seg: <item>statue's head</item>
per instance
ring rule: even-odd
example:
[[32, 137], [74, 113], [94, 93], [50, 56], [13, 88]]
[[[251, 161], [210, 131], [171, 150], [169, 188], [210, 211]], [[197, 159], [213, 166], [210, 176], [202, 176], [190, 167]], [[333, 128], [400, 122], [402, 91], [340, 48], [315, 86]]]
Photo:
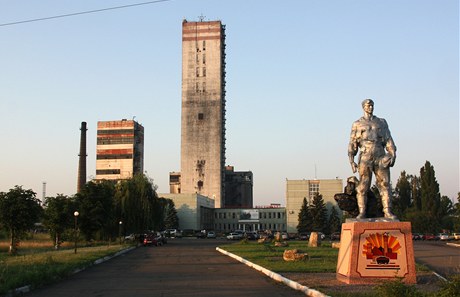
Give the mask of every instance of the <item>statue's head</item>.
[[362, 101], [362, 107], [364, 108], [366, 104], [368, 104], [374, 106], [374, 101], [371, 99], [364, 99], [366, 100]]

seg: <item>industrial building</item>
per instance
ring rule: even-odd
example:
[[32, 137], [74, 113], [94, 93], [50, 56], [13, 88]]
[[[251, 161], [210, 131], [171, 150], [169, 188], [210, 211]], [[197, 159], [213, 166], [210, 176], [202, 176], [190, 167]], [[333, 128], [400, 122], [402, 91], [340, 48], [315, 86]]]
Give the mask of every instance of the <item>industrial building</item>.
[[334, 194], [343, 192], [343, 183], [342, 179], [335, 178], [337, 179], [324, 179], [304, 180], [306, 179], [298, 180], [290, 180], [286, 179], [286, 206], [287, 228], [287, 232], [292, 233], [297, 232], [298, 216], [304, 199], [305, 197], [310, 204], [315, 194], [321, 194], [325, 203], [327, 208], [329, 209], [333, 206], [338, 206], [334, 199]]
[[214, 230], [225, 233], [235, 230], [252, 231], [286, 231], [286, 211], [284, 207], [281, 207], [277, 204], [273, 204], [265, 207], [259, 207], [247, 209], [214, 209]]
[[132, 178], [136, 173], [143, 173], [144, 153], [144, 127], [135, 121], [123, 119], [118, 121], [99, 121], [97, 125], [97, 142], [96, 165], [96, 180], [119, 180]]
[[181, 158], [180, 189], [181, 193], [196, 193], [215, 199], [215, 208], [220, 208], [224, 203], [224, 192], [223, 188], [225, 164], [225, 27], [220, 21], [196, 22], [189, 22], [185, 19], [182, 24], [182, 104], [181, 127]]

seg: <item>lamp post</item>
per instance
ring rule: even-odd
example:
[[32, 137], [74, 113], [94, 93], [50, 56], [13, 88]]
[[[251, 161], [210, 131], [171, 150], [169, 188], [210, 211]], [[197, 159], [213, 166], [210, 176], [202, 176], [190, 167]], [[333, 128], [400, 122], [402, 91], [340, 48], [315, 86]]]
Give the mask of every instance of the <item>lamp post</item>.
[[75, 255], [77, 252], [77, 230], [78, 232], [77, 226], [78, 228], [77, 223], [77, 219], [79, 215], [79, 213], [80, 212], [76, 211], [74, 213], [74, 223], [75, 221], [74, 236], [75, 241], [74, 250]]
[[122, 244], [121, 231], [123, 222], [121, 221], [119, 221], [119, 238], [120, 246]]

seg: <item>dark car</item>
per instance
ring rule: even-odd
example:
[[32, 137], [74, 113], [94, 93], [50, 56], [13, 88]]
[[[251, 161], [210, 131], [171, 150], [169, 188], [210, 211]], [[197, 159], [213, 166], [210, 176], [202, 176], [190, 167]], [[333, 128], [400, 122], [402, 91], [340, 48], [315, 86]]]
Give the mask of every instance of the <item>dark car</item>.
[[428, 233], [429, 234], [425, 234], [423, 237], [424, 240], [437, 240], [437, 238], [434, 234]]
[[165, 237], [163, 236], [158, 232], [152, 232], [144, 235], [143, 245], [146, 246], [154, 245], [155, 246], [160, 246], [167, 243], [167, 241]]
[[335, 232], [330, 235], [331, 240], [340, 240], [341, 234], [340, 232]]

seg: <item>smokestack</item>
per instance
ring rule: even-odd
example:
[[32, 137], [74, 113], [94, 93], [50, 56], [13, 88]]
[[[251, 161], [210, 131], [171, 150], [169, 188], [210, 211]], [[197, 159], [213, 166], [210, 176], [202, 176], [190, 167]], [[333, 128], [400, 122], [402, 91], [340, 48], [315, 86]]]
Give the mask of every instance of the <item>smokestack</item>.
[[82, 189], [86, 183], [86, 159], [87, 155], [86, 150], [86, 139], [87, 123], [82, 121], [80, 130], [81, 130], [80, 146], [79, 161], [78, 173], [77, 188], [77, 193], [80, 193]]

